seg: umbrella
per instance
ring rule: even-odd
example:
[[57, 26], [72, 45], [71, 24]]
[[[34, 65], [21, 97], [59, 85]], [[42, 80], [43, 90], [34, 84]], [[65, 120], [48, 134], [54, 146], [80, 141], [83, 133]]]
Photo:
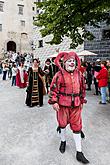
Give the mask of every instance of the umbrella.
[[93, 56], [97, 55], [97, 54], [90, 51], [84, 50], [82, 51], [78, 53], [76, 53], [80, 56]]

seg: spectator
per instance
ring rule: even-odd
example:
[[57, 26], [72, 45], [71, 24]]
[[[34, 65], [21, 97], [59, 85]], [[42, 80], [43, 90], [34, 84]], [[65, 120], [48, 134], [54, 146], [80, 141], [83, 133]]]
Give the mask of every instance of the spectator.
[[3, 64], [3, 80], [6, 80], [8, 68], [8, 65], [5, 61]]
[[16, 86], [16, 80], [17, 68], [15, 62], [12, 67], [12, 87], [13, 85]]
[[2, 74], [2, 62], [0, 60], [0, 74]]
[[17, 68], [16, 81], [16, 85], [20, 88], [25, 88], [27, 85], [27, 73], [24, 67], [24, 63], [22, 62], [21, 62], [19, 67]]
[[45, 74], [45, 80], [47, 92], [48, 95], [50, 85], [52, 80], [52, 68], [50, 59], [47, 59], [45, 62], [44, 70]]
[[87, 74], [87, 84], [88, 88], [85, 90], [91, 90], [92, 80], [92, 67], [90, 63], [88, 61], [86, 70]]
[[98, 86], [100, 87], [101, 97], [101, 101], [98, 103], [102, 104], [106, 104], [106, 91], [108, 84], [108, 72], [106, 67], [106, 63], [107, 62], [103, 61], [101, 63], [101, 69], [96, 77], [96, 78], [98, 81]]
[[107, 61], [107, 65], [108, 73], [108, 101], [110, 104], [110, 61]]
[[94, 73], [94, 79], [95, 91], [94, 95], [99, 95], [100, 93], [98, 85], [98, 79], [97, 81], [96, 77], [101, 69], [101, 65], [100, 67], [101, 60], [99, 58], [98, 60], [97, 58], [96, 63], [93, 67]]

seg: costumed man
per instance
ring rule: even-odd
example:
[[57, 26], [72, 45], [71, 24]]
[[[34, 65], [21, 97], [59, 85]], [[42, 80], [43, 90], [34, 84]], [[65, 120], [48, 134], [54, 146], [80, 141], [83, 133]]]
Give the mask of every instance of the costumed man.
[[49, 59], [48, 58], [45, 62], [44, 70], [45, 74], [45, 80], [47, 92], [48, 95], [50, 85], [52, 80], [52, 71], [51, 60]]
[[[53, 108], [57, 113], [57, 119], [59, 126], [56, 130], [60, 132], [59, 133], [61, 140], [60, 148], [59, 149], [61, 153], [64, 153], [66, 148], [66, 140], [65, 136], [66, 126], [70, 123], [70, 127], [73, 132], [73, 135], [76, 147], [76, 159], [81, 162], [85, 164], [89, 163], [89, 161], [87, 160], [82, 152], [81, 145], [81, 138], [82, 138], [86, 137], [82, 131], [82, 120], [81, 115], [83, 103], [84, 103], [88, 102], [84, 99], [85, 97], [85, 82], [82, 74], [80, 71], [80, 60], [76, 53], [74, 52], [65, 53], [67, 52], [63, 52], [59, 53], [55, 60], [55, 64], [59, 67], [59, 71], [57, 72], [53, 78], [50, 88], [49, 97], [49, 104], [52, 104]], [[60, 62], [62, 59], [64, 67], [62, 67]]]

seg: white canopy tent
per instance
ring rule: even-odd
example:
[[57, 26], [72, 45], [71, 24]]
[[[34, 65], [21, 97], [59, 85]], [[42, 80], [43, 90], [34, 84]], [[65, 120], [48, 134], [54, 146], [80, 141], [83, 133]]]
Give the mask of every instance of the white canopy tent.
[[82, 51], [76, 54], [78, 54], [78, 56], [93, 56], [97, 55], [97, 54], [87, 50], [84, 50]]

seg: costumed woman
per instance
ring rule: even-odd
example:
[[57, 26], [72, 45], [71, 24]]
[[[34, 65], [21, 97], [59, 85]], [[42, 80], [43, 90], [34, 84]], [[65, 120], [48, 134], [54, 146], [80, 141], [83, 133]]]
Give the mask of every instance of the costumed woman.
[[33, 66], [29, 68], [28, 73], [28, 84], [26, 92], [27, 92], [26, 101], [26, 105], [30, 107], [36, 106], [39, 105], [40, 107], [43, 106], [43, 95], [46, 94], [46, 93], [43, 80], [44, 73], [40, 67], [39, 66], [39, 60], [37, 59], [33, 59]]
[[16, 86], [18, 86], [20, 88], [25, 88], [27, 86], [27, 82], [28, 76], [24, 66], [24, 64], [25, 63], [21, 62], [19, 67], [17, 68], [16, 81]]
[[[73, 137], [75, 142], [76, 150], [76, 159], [81, 162], [85, 164], [89, 163], [89, 162], [84, 155], [82, 151], [81, 142], [81, 138], [82, 138], [86, 137], [82, 131], [82, 119], [81, 115], [83, 103], [86, 103], [85, 96], [85, 83], [84, 78], [81, 72], [80, 71], [80, 60], [76, 53], [74, 52], [65, 53], [67, 52], [62, 52], [60, 53], [59, 53], [55, 60], [55, 64], [59, 67], [59, 71], [57, 72], [53, 78], [50, 88], [49, 99], [49, 104], [52, 104], [53, 109], [56, 111], [57, 116], [58, 126], [57, 130], [59, 133], [61, 140], [60, 146], [59, 149], [61, 153], [64, 153], [66, 148], [66, 139], [65, 135], [66, 131], [66, 127], [69, 123], [71, 129], [73, 133]], [[60, 62], [62, 60], [63, 64], [63, 68]]]

